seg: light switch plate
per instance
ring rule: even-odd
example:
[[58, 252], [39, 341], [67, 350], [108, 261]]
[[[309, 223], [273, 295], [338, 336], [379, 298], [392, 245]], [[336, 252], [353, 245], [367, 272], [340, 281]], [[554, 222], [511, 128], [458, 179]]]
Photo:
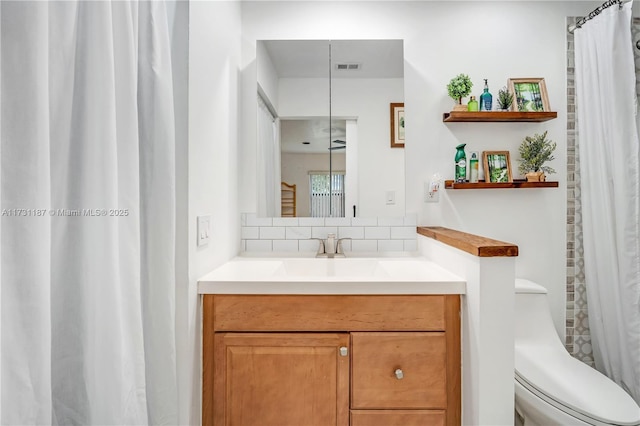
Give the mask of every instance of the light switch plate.
[[207, 245], [209, 243], [210, 227], [211, 215], [205, 216], [197, 216], [197, 245], [198, 247]]
[[386, 203], [387, 205], [391, 205], [395, 204], [395, 198], [396, 192], [393, 190], [388, 190], [390, 191], [386, 191]]

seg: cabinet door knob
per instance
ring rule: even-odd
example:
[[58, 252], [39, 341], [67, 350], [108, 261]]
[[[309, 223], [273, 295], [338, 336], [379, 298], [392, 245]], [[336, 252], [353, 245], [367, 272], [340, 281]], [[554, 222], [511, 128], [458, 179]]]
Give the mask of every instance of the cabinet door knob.
[[398, 380], [399, 380], [403, 379], [404, 375], [402, 369], [396, 369], [395, 371], [395, 375]]
[[339, 348], [340, 356], [342, 356], [344, 357], [348, 355], [348, 348], [343, 346]]

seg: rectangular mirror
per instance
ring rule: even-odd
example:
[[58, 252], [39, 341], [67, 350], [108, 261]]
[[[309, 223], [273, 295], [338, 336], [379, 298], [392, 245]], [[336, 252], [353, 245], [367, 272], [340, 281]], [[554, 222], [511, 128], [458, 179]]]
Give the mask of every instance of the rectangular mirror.
[[404, 61], [402, 40], [265, 40], [257, 42], [258, 120], [257, 133], [258, 159], [258, 215], [272, 217], [343, 217], [404, 216], [405, 210], [404, 149], [393, 140], [391, 104], [404, 104]]

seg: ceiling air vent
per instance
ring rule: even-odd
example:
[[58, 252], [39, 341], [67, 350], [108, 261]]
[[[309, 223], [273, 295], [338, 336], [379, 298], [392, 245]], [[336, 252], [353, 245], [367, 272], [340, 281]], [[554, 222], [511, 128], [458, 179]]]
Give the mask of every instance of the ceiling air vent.
[[335, 68], [338, 70], [351, 71], [355, 71], [360, 70], [362, 64], [358, 63], [338, 63]]

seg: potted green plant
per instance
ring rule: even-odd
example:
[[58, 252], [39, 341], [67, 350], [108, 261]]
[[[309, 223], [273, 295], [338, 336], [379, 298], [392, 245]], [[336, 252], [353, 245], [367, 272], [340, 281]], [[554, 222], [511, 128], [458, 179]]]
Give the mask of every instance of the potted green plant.
[[533, 136], [527, 136], [519, 146], [520, 159], [519, 172], [525, 176], [528, 182], [544, 182], [546, 178], [545, 173], [552, 174], [556, 171], [552, 168], [543, 164], [554, 159], [553, 153], [556, 148], [556, 143], [547, 139], [547, 130], [542, 135], [536, 134]]
[[466, 110], [466, 107], [462, 106], [462, 98], [468, 96], [471, 92], [473, 84], [467, 74], [459, 74], [450, 81], [447, 86], [448, 94], [452, 98], [456, 101], [456, 105], [453, 110]]
[[502, 111], [509, 111], [512, 107], [514, 96], [506, 87], [499, 90], [498, 95], [497, 101], [499, 106]]

